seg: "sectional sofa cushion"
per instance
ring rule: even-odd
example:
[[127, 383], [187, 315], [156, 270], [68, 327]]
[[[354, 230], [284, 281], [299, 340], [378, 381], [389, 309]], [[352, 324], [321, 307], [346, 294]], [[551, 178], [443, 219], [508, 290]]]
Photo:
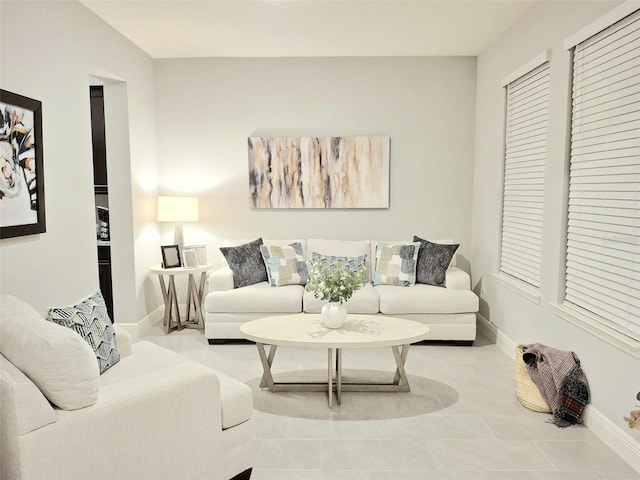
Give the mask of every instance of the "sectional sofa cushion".
[[236, 246], [220, 247], [220, 250], [233, 274], [234, 288], [239, 288], [265, 281], [268, 279], [264, 261], [260, 249], [263, 242], [262, 237], [253, 241]]
[[260, 249], [266, 268], [269, 282], [272, 287], [277, 287], [287, 285], [305, 285], [309, 279], [309, 275], [306, 263], [302, 244], [296, 242], [285, 246], [267, 245], [261, 245]]
[[449, 314], [470, 313], [478, 311], [478, 297], [470, 290], [454, 290], [421, 284], [417, 284], [410, 288], [398, 288], [388, 285], [374, 286], [379, 297], [380, 305], [380, 313], [389, 315], [418, 314], [427, 312], [431, 314]]
[[100, 385], [100, 374], [95, 355], [88, 343], [78, 334], [69, 329], [45, 320], [34, 308], [12, 296], [4, 295], [0, 297], [0, 351], [6, 358], [31, 379], [50, 402], [63, 410], [75, 410], [95, 404], [98, 398], [98, 392]]
[[266, 281], [239, 289], [227, 290], [210, 292], [205, 298], [205, 307], [207, 313], [244, 313], [248, 312], [281, 313], [300, 313], [302, 309], [302, 299], [304, 287], [300, 285], [290, 285], [277, 288], [272, 288]]
[[115, 331], [111, 320], [108, 315], [106, 305], [101, 292], [96, 292], [72, 306], [50, 308], [47, 314], [47, 320], [68, 328], [80, 335], [89, 345], [95, 354], [101, 374], [120, 360], [120, 356]]
[[457, 249], [460, 244], [444, 244], [434, 243], [414, 235], [413, 241], [421, 243], [418, 255], [417, 263], [416, 282], [419, 283], [437, 286], [444, 287], [446, 272]]
[[400, 244], [396, 244], [383, 242], [379, 242], [376, 247], [375, 265], [372, 280], [374, 285], [390, 285], [407, 287], [415, 285], [416, 277], [416, 263], [420, 244], [419, 242]]

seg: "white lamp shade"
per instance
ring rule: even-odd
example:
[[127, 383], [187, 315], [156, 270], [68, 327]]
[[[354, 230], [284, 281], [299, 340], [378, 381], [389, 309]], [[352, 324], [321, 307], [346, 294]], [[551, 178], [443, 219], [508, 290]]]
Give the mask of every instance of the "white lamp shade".
[[158, 201], [157, 220], [160, 222], [194, 222], [199, 221], [198, 197], [181, 197], [159, 196]]

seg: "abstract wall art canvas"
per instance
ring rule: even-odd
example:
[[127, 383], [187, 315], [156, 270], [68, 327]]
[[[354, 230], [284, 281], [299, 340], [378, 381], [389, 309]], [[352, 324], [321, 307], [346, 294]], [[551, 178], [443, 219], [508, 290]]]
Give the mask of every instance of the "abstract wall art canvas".
[[0, 89], [0, 238], [6, 238], [45, 232], [44, 186], [42, 148], [42, 123], [41, 102], [33, 99]]
[[329, 209], [389, 208], [389, 164], [390, 138], [384, 136], [362, 137], [252, 137], [248, 138], [250, 189], [250, 206], [257, 209], [302, 208]]

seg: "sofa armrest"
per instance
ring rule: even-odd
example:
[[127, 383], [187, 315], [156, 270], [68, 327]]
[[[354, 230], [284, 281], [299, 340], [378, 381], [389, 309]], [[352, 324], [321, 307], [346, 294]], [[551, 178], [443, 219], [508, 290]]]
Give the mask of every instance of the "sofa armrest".
[[2, 451], [3, 443], [8, 440], [3, 437], [7, 430], [11, 430], [11, 435], [14, 442], [19, 436], [55, 422], [56, 418], [54, 409], [36, 385], [22, 372], [10, 362], [7, 358], [0, 354], [0, 406], [0, 423], [2, 430], [0, 451]]
[[446, 288], [454, 290], [470, 290], [471, 286], [471, 281], [470, 277], [468, 273], [456, 267], [450, 267], [446, 272], [445, 280], [445, 284]]
[[121, 357], [125, 357], [131, 354], [132, 348], [132, 338], [129, 332], [124, 329], [116, 324], [114, 324], [114, 328], [119, 352]]
[[228, 266], [222, 266], [211, 273], [209, 277], [209, 292], [217, 291], [221, 291], [232, 290], [234, 287], [234, 283], [233, 274], [231, 270]]
[[[98, 402], [92, 406], [76, 411], [60, 411], [56, 429], [44, 427], [29, 443], [24, 464], [30, 465], [29, 478], [66, 478], [71, 468], [75, 478], [95, 478], [98, 471], [105, 478], [139, 479], [200, 478], [220, 479], [223, 460], [220, 383], [216, 372], [195, 362], [185, 362], [140, 375], [135, 375], [119, 382], [101, 387]], [[100, 444], [109, 446], [109, 455], [100, 454], [96, 447], [97, 437]]]

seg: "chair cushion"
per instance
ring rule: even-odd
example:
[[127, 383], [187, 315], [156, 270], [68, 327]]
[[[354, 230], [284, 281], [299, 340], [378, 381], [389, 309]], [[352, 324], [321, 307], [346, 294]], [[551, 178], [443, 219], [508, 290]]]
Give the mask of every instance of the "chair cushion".
[[244, 422], [250, 418], [253, 411], [253, 395], [250, 387], [243, 383], [233, 378], [216, 371], [220, 382], [222, 413], [222, 428], [227, 429]]
[[402, 288], [384, 285], [375, 286], [375, 289], [380, 298], [380, 313], [392, 315], [396, 314], [431, 313], [470, 313], [478, 311], [478, 298], [471, 290], [453, 290], [429, 285], [417, 284], [412, 287]]
[[247, 312], [274, 313], [300, 313], [302, 309], [302, 299], [304, 287], [300, 285], [290, 285], [277, 288], [272, 288], [266, 281], [257, 284], [231, 290], [210, 292], [205, 298], [206, 313], [243, 313]]
[[[352, 297], [345, 303], [348, 313], [357, 314], [377, 314], [379, 311], [379, 298], [377, 293], [372, 285], [368, 283], [356, 291]], [[305, 313], [320, 313], [323, 305], [328, 302], [315, 298], [312, 292], [305, 291], [303, 297], [303, 308]]]
[[104, 387], [113, 385], [134, 378], [139, 377], [147, 373], [156, 371], [190, 361], [188, 358], [175, 352], [163, 348], [149, 341], [140, 341], [132, 344], [132, 354], [122, 358], [118, 365], [118, 367], [107, 371], [101, 376], [101, 386]]
[[96, 404], [100, 383], [100, 374], [95, 354], [89, 345], [81, 336], [69, 329], [45, 320], [31, 306], [12, 296], [4, 295], [0, 297], [0, 352], [37, 385], [40, 390], [51, 403], [64, 410], [74, 410]]
[[[118, 367], [106, 372], [101, 378], [104, 387], [120, 383], [146, 374], [160, 371], [179, 364], [192, 363], [190, 359], [180, 354], [161, 347], [151, 342], [143, 341], [134, 343], [132, 354], [122, 359]], [[220, 382], [221, 404], [222, 408], [221, 419], [223, 428], [230, 428], [249, 419], [253, 409], [253, 399], [250, 387], [234, 379], [216, 371]]]
[[120, 356], [114, 327], [108, 315], [106, 305], [101, 292], [97, 292], [81, 300], [74, 306], [50, 308], [47, 314], [47, 320], [68, 328], [77, 333], [89, 344], [96, 356], [101, 374], [120, 360]]
[[260, 247], [263, 243], [262, 237], [255, 240], [238, 246], [230, 247], [220, 247], [220, 250], [233, 274], [234, 288], [239, 288], [268, 280], [267, 279], [267, 273], [264, 261], [260, 251]]

